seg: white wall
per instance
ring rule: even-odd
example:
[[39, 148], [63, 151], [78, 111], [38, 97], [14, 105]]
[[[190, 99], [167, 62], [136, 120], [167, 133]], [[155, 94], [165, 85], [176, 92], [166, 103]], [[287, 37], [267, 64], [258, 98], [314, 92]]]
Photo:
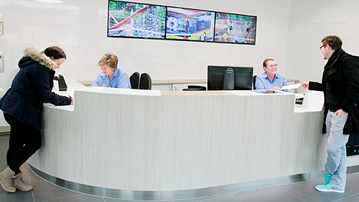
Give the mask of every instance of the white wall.
[[[258, 16], [256, 42], [255, 46], [232, 44], [224, 44], [141, 39], [106, 38], [107, 16], [107, 0], [90, 1], [86, 0], [63, 0], [64, 4], [50, 4], [35, 2], [35, 0], [0, 0], [0, 13], [4, 13], [4, 35], [0, 37], [0, 51], [4, 51], [5, 72], [0, 74], [0, 88], [8, 89], [16, 72], [18, 60], [22, 57], [23, 50], [28, 47], [34, 47], [40, 51], [49, 46], [56, 45], [62, 47], [69, 57], [58, 72], [64, 74], [66, 78], [80, 80], [94, 80], [100, 70], [96, 63], [104, 53], [111, 52], [118, 55], [120, 59], [119, 66], [129, 74], [135, 71], [148, 72], [154, 80], [181, 79], [206, 79], [206, 68], [208, 64], [243, 66], [253, 66], [255, 75], [262, 72], [261, 64], [264, 58], [273, 57], [279, 65], [279, 72], [290, 78], [295, 78], [301, 81], [313, 80], [320, 81], [323, 67], [326, 62], [319, 51], [320, 41], [326, 35], [335, 34], [341, 37], [343, 41], [343, 48], [349, 53], [359, 55], [359, 26], [359, 14], [356, 9], [359, 5], [359, 1], [353, 0], [344, 0], [339, 2], [335, 0], [254, 0], [250, 1], [238, 0], [222, 0], [220, 4], [216, 1], [170, 0], [133, 0], [133, 2], [145, 3], [244, 14], [254, 15]], [[1, 115], [0, 120], [0, 126], [6, 124]]]
[[342, 39], [343, 43], [342, 49], [351, 54], [359, 55], [359, 25], [359, 13], [356, 11], [359, 6], [359, 1], [353, 0], [344, 0], [339, 2], [335, 0], [300, 0], [296, 1], [292, 1], [290, 7], [289, 29], [286, 64], [286, 76], [299, 79], [301, 82], [310, 80], [315, 81], [321, 81], [322, 73], [325, 65], [327, 61], [323, 59], [323, 57], [319, 49], [322, 38], [328, 35], [337, 35]]
[[[279, 64], [285, 64], [288, 33], [290, 2], [281, 0], [256, 0], [250, 1], [238, 0], [207, 1], [179, 0], [158, 0], [154, 1], [144, 0], [133, 0], [133, 2], [209, 10], [258, 16], [257, 27], [256, 45], [223, 44], [192, 42], [118, 38], [107, 38], [107, 8], [108, 0], [98, 0], [94, 1], [82, 0], [63, 0], [63, 4], [52, 4], [35, 2], [35, 0], [0, 0], [0, 13], [4, 13], [4, 35], [0, 37], [0, 51], [4, 51], [5, 72], [0, 74], [0, 88], [8, 89], [17, 69], [17, 64], [22, 55], [25, 48], [33, 47], [40, 51], [44, 50], [46, 47], [56, 45], [64, 49], [67, 55], [67, 60], [57, 72], [64, 74], [66, 79], [74, 79], [82, 81], [94, 80], [99, 72], [98, 61], [105, 53], [110, 52], [120, 57], [119, 67], [125, 70], [129, 75], [136, 71], [149, 73], [153, 80], [184, 79], [206, 79], [207, 65], [253, 66], [255, 75], [262, 72], [261, 62], [268, 57], [275, 58]], [[281, 65], [279, 72], [285, 74], [287, 69]], [[0, 116], [0, 126], [8, 124]]]
[[[134, 2], [203, 9], [233, 13], [254, 15], [258, 16], [257, 35], [257, 41], [255, 46], [248, 45], [207, 43], [140, 39], [112, 38], [106, 38], [107, 16], [107, 0], [90, 1], [86, 0], [64, 0], [64, 4], [49, 4], [36, 2], [32, 0], [0, 0], [0, 11], [5, 17], [5, 35], [0, 38], [0, 48], [5, 54], [5, 73], [1, 75], [0, 87], [8, 88], [14, 75], [18, 60], [21, 58], [23, 50], [28, 47], [34, 47], [40, 51], [48, 46], [57, 45], [63, 48], [69, 57], [58, 72], [64, 74], [68, 78], [73, 78], [79, 80], [94, 80], [100, 70], [97, 63], [104, 53], [111, 52], [120, 57], [119, 67], [124, 69], [129, 74], [135, 71], [149, 72], [153, 80], [170, 79], [205, 79], [207, 64], [214, 64], [242, 66], [252, 66], [256, 68], [255, 73], [262, 72], [261, 63], [265, 57], [274, 57], [280, 64], [285, 64], [289, 11], [290, 2], [279, 0], [259, 0], [255, 1], [233, 0], [224, 0], [220, 4], [209, 1], [199, 1], [185, 0], [181, 1], [167, 0], [148, 1], [140, 0]], [[284, 67], [280, 72], [285, 73]]]

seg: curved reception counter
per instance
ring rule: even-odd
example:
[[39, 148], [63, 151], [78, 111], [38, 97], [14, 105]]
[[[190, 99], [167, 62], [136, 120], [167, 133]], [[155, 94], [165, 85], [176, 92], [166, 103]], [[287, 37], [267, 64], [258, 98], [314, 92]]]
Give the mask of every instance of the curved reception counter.
[[[82, 87], [69, 93], [74, 95], [74, 106], [57, 106], [45, 105], [43, 113], [43, 147], [27, 161], [35, 172], [69, 188], [87, 193], [123, 199], [168, 200], [190, 198], [214, 194], [219, 190], [243, 183], [313, 172], [323, 170], [326, 159], [325, 143], [326, 137], [321, 134], [323, 116], [321, 110], [296, 106], [294, 102], [295, 94], [285, 93], [264, 94], [252, 91], [185, 91], [181, 92], [165, 91], [155, 91]], [[359, 165], [359, 157], [348, 157], [348, 166]]]

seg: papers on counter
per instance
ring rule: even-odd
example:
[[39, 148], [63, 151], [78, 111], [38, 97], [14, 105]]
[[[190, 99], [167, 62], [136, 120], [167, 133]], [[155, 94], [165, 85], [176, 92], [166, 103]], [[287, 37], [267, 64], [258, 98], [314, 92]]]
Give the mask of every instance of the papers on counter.
[[299, 82], [298, 84], [288, 85], [289, 86], [284, 86], [281, 88], [282, 90], [289, 89], [296, 89], [300, 87], [301, 85]]

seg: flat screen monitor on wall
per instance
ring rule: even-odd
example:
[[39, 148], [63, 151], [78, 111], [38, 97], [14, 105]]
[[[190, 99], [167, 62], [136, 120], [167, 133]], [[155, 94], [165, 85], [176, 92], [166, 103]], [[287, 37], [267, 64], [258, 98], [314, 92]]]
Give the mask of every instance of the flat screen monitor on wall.
[[166, 7], [146, 4], [142, 4], [125, 2], [111, 0], [109, 1], [108, 16], [108, 24], [107, 35], [110, 37], [125, 37], [142, 38], [146, 38], [165, 39], [165, 27], [166, 11]]
[[235, 14], [221, 13], [216, 13], [215, 24], [215, 42], [232, 43], [249, 44], [254, 45], [256, 36], [256, 26], [257, 16], [252, 16]]
[[256, 31], [257, 17], [255, 16], [212, 11], [165, 6], [142, 3], [137, 3], [113, 0], [108, 0], [108, 13], [107, 36], [112, 37], [138, 38], [151, 39], [159, 39], [185, 41], [194, 41], [219, 43], [244, 44], [255, 45], [256, 41]]
[[214, 20], [215, 14], [214, 12], [198, 10], [179, 8], [171, 7], [167, 7], [166, 28], [166, 39], [188, 40], [197, 41], [214, 41]]
[[253, 67], [243, 67], [221, 66], [208, 66], [207, 79], [207, 86], [208, 90], [223, 90], [223, 85], [225, 72], [228, 68], [232, 68], [234, 71], [234, 90], [252, 90], [253, 71]]

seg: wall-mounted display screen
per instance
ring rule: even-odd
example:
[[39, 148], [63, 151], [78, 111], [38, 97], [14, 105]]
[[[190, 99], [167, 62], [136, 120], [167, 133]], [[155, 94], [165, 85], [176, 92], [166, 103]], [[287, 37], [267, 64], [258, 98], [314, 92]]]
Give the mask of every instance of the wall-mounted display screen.
[[164, 6], [127, 2], [123, 1], [109, 0], [108, 9], [108, 20], [107, 37], [114, 37], [148, 38], [153, 39], [165, 39], [185, 41], [216, 42], [222, 43], [243, 44], [255, 45], [256, 39], [256, 31], [257, 17], [253, 16], [220, 12]]
[[166, 28], [166, 39], [188, 40], [203, 41], [213, 41], [214, 33], [213, 34], [214, 26], [214, 19], [215, 13], [213, 12], [197, 10], [179, 8], [167, 7]]
[[165, 35], [165, 27], [166, 11], [166, 7], [153, 5], [132, 3], [127, 2], [113, 1], [109, 1], [108, 16], [108, 36], [119, 37], [151, 38], [164, 39]]
[[232, 43], [251, 44], [255, 45], [256, 27], [256, 23], [257, 19], [256, 16], [239, 15], [235, 14], [220, 13], [216, 13], [215, 28], [215, 42], [227, 42]]

